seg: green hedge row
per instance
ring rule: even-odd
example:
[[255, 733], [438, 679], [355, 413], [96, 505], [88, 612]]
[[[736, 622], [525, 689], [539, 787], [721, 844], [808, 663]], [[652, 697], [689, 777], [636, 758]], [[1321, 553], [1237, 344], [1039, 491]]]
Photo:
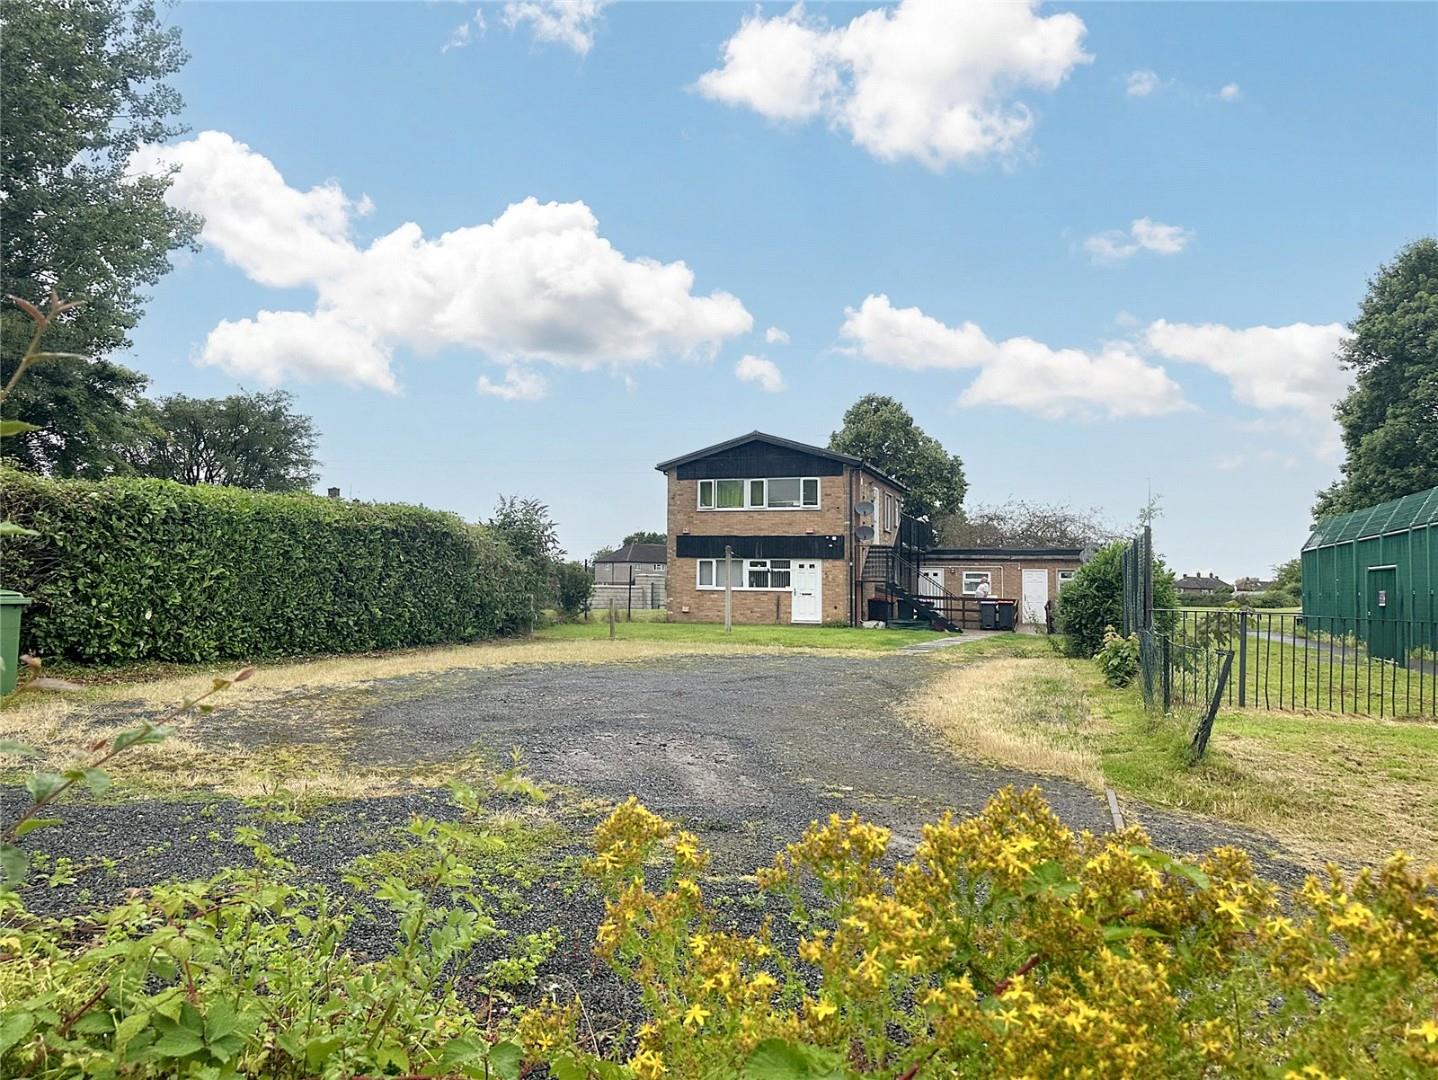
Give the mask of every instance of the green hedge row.
[[141, 660], [189, 661], [348, 652], [465, 641], [512, 632], [530, 618], [531, 573], [499, 537], [448, 514], [406, 505], [361, 504], [308, 495], [282, 495], [154, 480], [57, 481], [0, 468], [0, 514], [42, 535], [31, 538], [5, 538], [0, 549], [0, 587], [22, 591], [36, 600], [25, 612], [22, 647], [39, 655], [99, 663]]

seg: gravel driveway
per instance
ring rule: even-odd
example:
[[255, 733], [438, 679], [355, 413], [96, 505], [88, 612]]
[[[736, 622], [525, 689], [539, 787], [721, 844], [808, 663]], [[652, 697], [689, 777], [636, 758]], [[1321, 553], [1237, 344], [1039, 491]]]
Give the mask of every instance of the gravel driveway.
[[[698, 830], [728, 869], [741, 872], [768, 861], [774, 850], [830, 811], [857, 813], [893, 828], [898, 853], [912, 849], [922, 824], [948, 811], [975, 813], [998, 787], [1039, 783], [1053, 807], [1072, 827], [1104, 832], [1112, 826], [1103, 796], [1071, 782], [963, 762], [914, 731], [901, 717], [901, 703], [922, 693], [938, 662], [926, 656], [880, 655], [868, 658], [768, 654], [747, 656], [680, 657], [634, 664], [513, 667], [441, 679], [431, 695], [368, 711], [351, 735], [353, 757], [374, 762], [439, 759], [476, 748], [499, 754], [518, 747], [533, 776], [618, 800], [634, 793], [647, 805]], [[1124, 808], [1164, 846], [1180, 852], [1204, 851], [1218, 843], [1237, 842], [1257, 854], [1266, 874], [1280, 878], [1302, 876], [1272, 838], [1247, 830], [1128, 804]]]
[[[925, 655], [883, 655], [870, 658], [767, 654], [669, 658], [632, 664], [534, 665], [387, 680], [364, 689], [365, 706], [326, 740], [355, 764], [438, 764], [478, 752], [500, 761], [518, 747], [527, 773], [560, 786], [573, 832], [502, 924], [517, 934], [558, 925], [566, 930], [561, 948], [540, 970], [539, 988], [583, 986], [597, 1023], [609, 1028], [640, 1015], [634, 990], [598, 969], [589, 947], [602, 906], [587, 884], [575, 886], [570, 858], [586, 851], [583, 835], [604, 810], [587, 795], [614, 801], [635, 793], [649, 807], [694, 829], [717, 856], [707, 891], [712, 902], [743, 924], [757, 919], [740, 876], [765, 863], [813, 819], [853, 811], [893, 828], [895, 854], [909, 854], [923, 824], [949, 810], [972, 814], [1001, 786], [1039, 784], [1053, 807], [1071, 826], [1105, 832], [1111, 825], [1103, 796], [1073, 783], [962, 762], [913, 731], [901, 717], [901, 703], [922, 691], [939, 662]], [[117, 805], [66, 801], [63, 827], [31, 834], [25, 846], [44, 851], [47, 872], [62, 858], [75, 872], [54, 885], [43, 871], [22, 892], [36, 913], [80, 913], [111, 903], [131, 889], [167, 879], [206, 877], [248, 855], [228, 839], [237, 824], [258, 824], [308, 879], [344, 892], [344, 870], [356, 856], [396, 846], [396, 832], [414, 812], [452, 818], [456, 811], [442, 790], [329, 803], [299, 820], [269, 821], [264, 808], [230, 798], [133, 801]], [[1203, 851], [1218, 843], [1237, 842], [1254, 854], [1263, 875], [1293, 884], [1303, 873], [1270, 837], [1233, 827], [1125, 804], [1162, 847], [1181, 852]], [[292, 714], [218, 710], [204, 721], [206, 737], [255, 745], [258, 752], [315, 736], [297, 729]], [[350, 945], [362, 953], [381, 954], [393, 940], [394, 926], [381, 917], [356, 924]], [[317, 709], [325, 694], [300, 692]], [[482, 950], [481, 961], [499, 955], [497, 943]]]

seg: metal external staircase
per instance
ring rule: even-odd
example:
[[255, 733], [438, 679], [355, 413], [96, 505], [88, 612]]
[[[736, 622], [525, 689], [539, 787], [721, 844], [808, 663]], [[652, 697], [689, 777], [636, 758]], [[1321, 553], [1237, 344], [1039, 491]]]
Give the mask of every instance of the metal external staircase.
[[888, 594], [901, 602], [900, 611], [907, 605], [916, 621], [926, 622], [935, 629], [962, 633], [966, 600], [931, 584], [937, 594], [923, 595], [918, 594], [920, 577], [917, 566], [900, 554], [896, 548], [875, 545], [868, 549], [861, 574], [861, 581], [881, 585]]

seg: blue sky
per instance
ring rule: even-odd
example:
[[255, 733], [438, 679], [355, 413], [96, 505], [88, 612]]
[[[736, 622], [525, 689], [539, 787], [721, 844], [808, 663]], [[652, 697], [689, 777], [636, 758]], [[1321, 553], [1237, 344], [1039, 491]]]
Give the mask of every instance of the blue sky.
[[1150, 487], [1164, 499], [1157, 544], [1177, 568], [1259, 574], [1300, 547], [1314, 491], [1337, 474], [1331, 406], [1345, 381], [1329, 357], [1376, 266], [1438, 224], [1438, 6], [1414, 4], [1099, 4], [986, 7], [947, 4], [527, 3], [191, 3], [172, 10], [192, 57], [179, 79], [191, 136], [143, 155], [136, 167], [180, 166], [172, 198], [207, 216], [205, 245], [157, 286], [129, 358], [164, 393], [213, 394], [283, 385], [321, 429], [322, 482], [357, 498], [417, 502], [481, 519], [502, 492], [537, 496], [550, 504], [566, 547], [578, 558], [636, 528], [663, 528], [663, 482], [653, 463], [754, 428], [822, 444], [859, 394], [891, 393], [967, 464], [971, 502], [1064, 501], [1131, 522]]

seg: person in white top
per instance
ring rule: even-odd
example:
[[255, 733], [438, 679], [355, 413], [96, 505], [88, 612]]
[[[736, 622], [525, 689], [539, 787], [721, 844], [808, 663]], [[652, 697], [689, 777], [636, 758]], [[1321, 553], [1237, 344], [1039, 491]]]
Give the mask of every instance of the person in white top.
[[988, 599], [991, 595], [991, 589], [988, 580], [982, 580], [978, 585], [975, 591], [976, 597], [981, 600]]

